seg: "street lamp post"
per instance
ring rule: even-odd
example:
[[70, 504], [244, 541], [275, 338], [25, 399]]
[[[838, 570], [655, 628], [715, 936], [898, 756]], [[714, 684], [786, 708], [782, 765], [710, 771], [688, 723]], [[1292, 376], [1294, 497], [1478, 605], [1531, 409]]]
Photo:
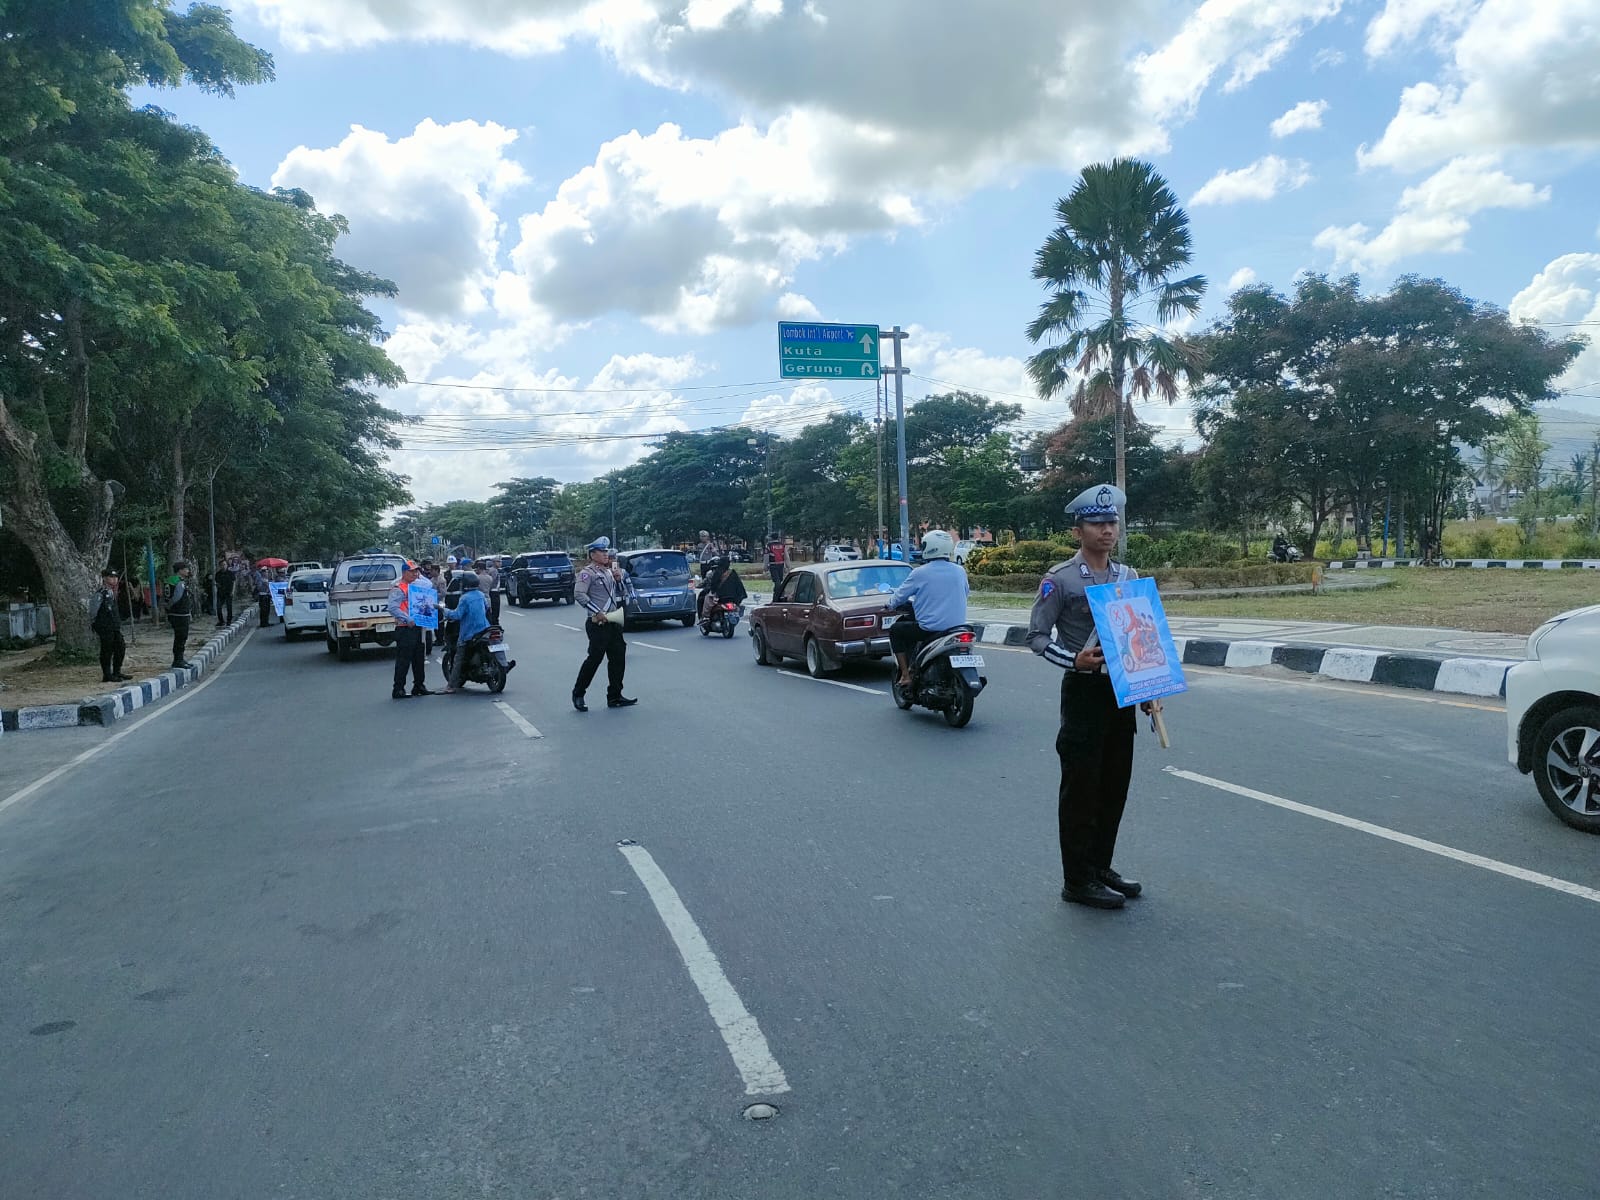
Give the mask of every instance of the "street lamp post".
[[760, 438], [747, 438], [747, 445], [761, 448], [763, 455], [763, 473], [765, 478], [766, 496], [766, 531], [765, 538], [766, 544], [770, 547], [774, 534], [773, 523], [772, 482], [770, 467], [770, 434], [764, 432]]

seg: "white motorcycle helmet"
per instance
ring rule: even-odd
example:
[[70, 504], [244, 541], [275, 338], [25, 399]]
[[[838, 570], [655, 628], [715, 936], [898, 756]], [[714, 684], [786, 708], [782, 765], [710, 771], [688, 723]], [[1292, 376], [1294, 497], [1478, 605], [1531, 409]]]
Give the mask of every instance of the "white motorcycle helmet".
[[933, 530], [924, 535], [922, 546], [923, 561], [938, 559], [949, 561], [953, 559], [955, 548], [953, 539], [948, 532], [941, 530]]

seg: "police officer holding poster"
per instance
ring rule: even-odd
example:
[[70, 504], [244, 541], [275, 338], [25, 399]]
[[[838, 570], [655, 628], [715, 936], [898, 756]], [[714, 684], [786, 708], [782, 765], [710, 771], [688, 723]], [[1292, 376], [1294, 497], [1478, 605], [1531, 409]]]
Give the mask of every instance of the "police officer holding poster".
[[1131, 777], [1136, 719], [1134, 707], [1118, 707], [1085, 593], [1090, 586], [1135, 579], [1138, 571], [1111, 560], [1127, 496], [1113, 485], [1095, 485], [1077, 496], [1065, 510], [1072, 517], [1081, 548], [1072, 558], [1052, 569], [1042, 581], [1030, 618], [1028, 644], [1033, 651], [1064, 671], [1056, 748], [1061, 768], [1058, 802], [1058, 821], [1063, 878], [1062, 900], [1098, 908], [1120, 908], [1143, 890], [1139, 883], [1122, 877], [1111, 865]]

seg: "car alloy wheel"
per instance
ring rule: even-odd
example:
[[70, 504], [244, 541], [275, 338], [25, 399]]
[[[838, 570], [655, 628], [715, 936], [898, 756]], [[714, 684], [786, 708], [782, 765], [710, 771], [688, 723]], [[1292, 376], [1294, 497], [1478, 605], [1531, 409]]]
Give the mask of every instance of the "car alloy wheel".
[[1572, 827], [1591, 833], [1600, 833], [1600, 708], [1590, 705], [1580, 705], [1555, 713], [1541, 728], [1534, 743], [1535, 778], [1541, 797], [1553, 814]]

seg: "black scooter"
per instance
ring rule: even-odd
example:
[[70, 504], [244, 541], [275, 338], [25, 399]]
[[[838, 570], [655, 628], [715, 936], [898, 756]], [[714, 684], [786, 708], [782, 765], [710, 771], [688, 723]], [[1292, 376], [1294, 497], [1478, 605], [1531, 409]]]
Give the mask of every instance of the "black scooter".
[[510, 660], [501, 627], [493, 625], [467, 640], [463, 648], [458, 637], [447, 642], [442, 661], [442, 668], [446, 677], [450, 678], [456, 653], [465, 653], [467, 657], [461, 683], [474, 682], [486, 684], [491, 692], [498, 693], [504, 690], [509, 672], [516, 664], [515, 660]]
[[918, 705], [942, 713], [950, 727], [959, 728], [966, 726], [973, 715], [975, 700], [987, 685], [987, 678], [980, 673], [985, 664], [983, 658], [975, 653], [975, 634], [971, 626], [959, 626], [940, 634], [920, 647], [912, 658], [912, 681], [909, 688], [902, 688], [897, 671], [892, 687], [893, 700], [902, 711]]

